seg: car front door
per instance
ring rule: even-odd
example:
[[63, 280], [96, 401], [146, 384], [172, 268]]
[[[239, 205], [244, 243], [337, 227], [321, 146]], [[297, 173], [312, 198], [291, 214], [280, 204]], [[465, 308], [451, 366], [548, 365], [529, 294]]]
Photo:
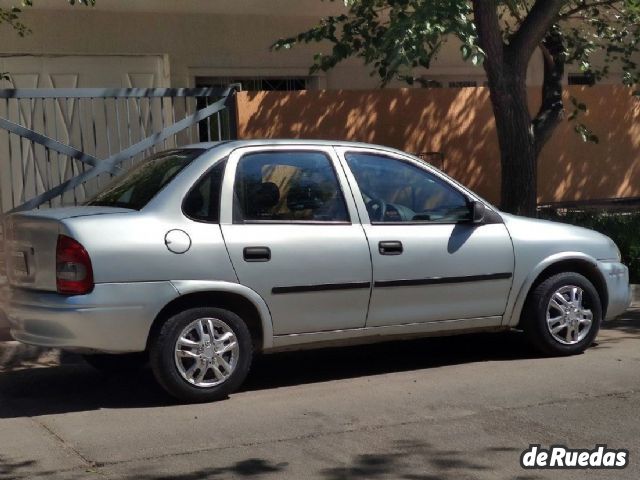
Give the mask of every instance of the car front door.
[[247, 147], [236, 150], [230, 155], [226, 169], [221, 202], [221, 227], [231, 260], [240, 282], [260, 294], [270, 308], [275, 335], [282, 335], [343, 329], [362, 328], [365, 324], [371, 285], [371, 262], [367, 240], [358, 219], [357, 209], [347, 181], [334, 149], [330, 147]]
[[477, 318], [476, 324], [500, 324], [511, 286], [514, 265], [514, 255], [508, 231], [496, 213], [488, 210], [486, 221], [479, 223], [471, 222], [470, 196], [449, 180], [413, 158], [377, 150], [339, 148], [338, 153], [347, 171], [370, 247], [373, 265], [373, 287], [367, 323], [367, 327]]

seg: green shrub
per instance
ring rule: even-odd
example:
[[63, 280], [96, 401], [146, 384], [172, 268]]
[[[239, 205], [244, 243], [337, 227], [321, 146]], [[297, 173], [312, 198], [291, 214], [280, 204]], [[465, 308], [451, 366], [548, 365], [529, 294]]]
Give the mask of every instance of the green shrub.
[[576, 211], [569, 211], [563, 213], [543, 211], [539, 217], [575, 225], [595, 230], [609, 236], [617, 245], [621, 252], [623, 263], [629, 266], [631, 283], [640, 283], [640, 212], [631, 213]]

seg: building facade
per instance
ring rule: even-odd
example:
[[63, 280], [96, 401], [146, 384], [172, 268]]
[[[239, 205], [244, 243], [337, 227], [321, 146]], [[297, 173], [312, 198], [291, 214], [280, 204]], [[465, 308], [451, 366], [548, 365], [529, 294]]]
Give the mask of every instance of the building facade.
[[[362, 89], [376, 88], [380, 81], [357, 59], [345, 61], [330, 72], [308, 75], [313, 54], [322, 49], [318, 45], [300, 46], [287, 51], [273, 52], [269, 47], [279, 38], [295, 34], [313, 25], [324, 15], [342, 13], [345, 9], [343, 3], [314, 0], [99, 0], [95, 7], [71, 6], [64, 0], [41, 0], [24, 9], [23, 20], [33, 32], [22, 38], [5, 25], [0, 30], [0, 71], [11, 73], [11, 82], [4, 82], [3, 88], [66, 87], [190, 87], [241, 82], [245, 90]], [[482, 86], [486, 80], [482, 69], [462, 60], [457, 40], [447, 42], [432, 68], [417, 73], [435, 85], [446, 87]], [[527, 75], [529, 85], [540, 85], [542, 77], [541, 60], [535, 55]], [[578, 84], [580, 73], [568, 68], [567, 75]], [[1, 0], [0, 5], [10, 6], [13, 1]], [[617, 81], [615, 73], [610, 81]]]

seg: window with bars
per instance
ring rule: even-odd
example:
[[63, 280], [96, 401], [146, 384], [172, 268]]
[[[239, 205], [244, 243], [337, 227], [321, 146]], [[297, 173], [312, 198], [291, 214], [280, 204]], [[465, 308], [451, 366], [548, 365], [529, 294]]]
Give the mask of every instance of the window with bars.
[[[252, 77], [248, 76], [230, 76], [228, 77], [196, 77], [195, 82], [197, 88], [225, 88], [232, 84], [241, 84], [242, 90], [249, 91], [295, 91], [307, 89], [308, 83], [308, 77], [264, 77], [256, 76]], [[210, 118], [207, 122], [200, 122], [199, 127], [199, 137], [200, 141], [205, 142], [213, 138], [222, 138], [219, 133], [230, 131], [229, 121], [227, 117], [218, 116]], [[201, 109], [207, 106], [207, 99], [198, 99], [197, 109]]]
[[253, 77], [237, 77], [196, 77], [196, 87], [225, 87], [229, 85], [238, 83], [242, 85], [242, 90], [249, 91], [295, 91], [308, 89], [308, 77], [302, 77], [287, 76], [279, 77], [263, 77], [259, 76]]
[[595, 85], [595, 76], [591, 73], [568, 73], [568, 85]]
[[423, 88], [463, 88], [483, 86], [488, 86], [485, 77], [472, 77], [450, 76], [452, 77], [437, 75], [434, 77], [424, 76], [418, 81]]

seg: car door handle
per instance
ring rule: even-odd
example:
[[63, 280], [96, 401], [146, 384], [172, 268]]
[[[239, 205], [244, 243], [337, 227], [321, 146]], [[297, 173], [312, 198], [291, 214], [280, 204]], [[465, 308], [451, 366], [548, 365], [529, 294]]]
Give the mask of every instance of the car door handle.
[[379, 241], [379, 253], [382, 255], [399, 255], [403, 253], [403, 244], [399, 241]]
[[243, 257], [246, 262], [268, 262], [271, 258], [271, 251], [269, 247], [254, 246], [256, 247], [245, 247], [243, 250]]

